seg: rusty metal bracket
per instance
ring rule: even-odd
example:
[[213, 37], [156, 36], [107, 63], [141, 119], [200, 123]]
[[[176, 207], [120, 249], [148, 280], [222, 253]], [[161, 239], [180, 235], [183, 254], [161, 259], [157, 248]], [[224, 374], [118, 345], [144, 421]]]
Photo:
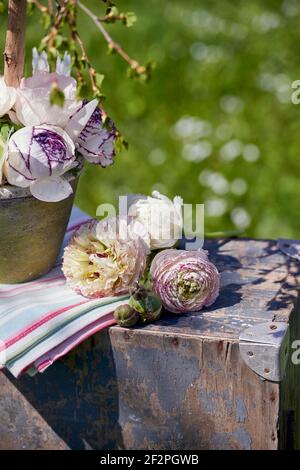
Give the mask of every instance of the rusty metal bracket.
[[284, 376], [285, 368], [289, 352], [289, 325], [284, 322], [274, 322], [270, 321], [268, 322], [260, 323], [252, 326], [244, 330], [239, 337], [239, 347], [241, 356], [247, 365], [257, 374], [263, 379], [274, 382], [280, 382]]

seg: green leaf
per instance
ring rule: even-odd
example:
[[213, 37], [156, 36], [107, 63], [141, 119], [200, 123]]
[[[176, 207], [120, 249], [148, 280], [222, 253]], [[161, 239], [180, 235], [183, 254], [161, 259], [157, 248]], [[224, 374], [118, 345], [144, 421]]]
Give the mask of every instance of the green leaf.
[[61, 46], [63, 43], [65, 39], [62, 35], [58, 34], [57, 34], [54, 39], [55, 44], [57, 48], [61, 47]]
[[107, 9], [107, 15], [110, 16], [117, 16], [119, 12], [117, 7], [115, 6], [113, 6]]
[[105, 96], [101, 91], [97, 89], [97, 90], [94, 91], [92, 96], [93, 96], [94, 99], [98, 99], [101, 104], [104, 100], [105, 102], [106, 97]]
[[128, 143], [124, 138], [123, 136], [119, 135], [116, 140], [115, 143], [115, 150], [118, 155], [122, 150], [128, 150]]
[[77, 98], [80, 99], [85, 99], [90, 98], [90, 90], [89, 86], [85, 83], [79, 83], [77, 89]]
[[135, 13], [133, 12], [129, 12], [125, 13], [125, 23], [127, 27], [132, 27], [135, 22], [137, 21], [137, 17]]
[[47, 13], [43, 13], [41, 17], [41, 23], [44, 29], [48, 30], [51, 24], [51, 16]]
[[108, 44], [108, 54], [116, 54], [116, 51], [113, 45], [112, 44]]
[[0, 14], [5, 12], [5, 9], [6, 11], [5, 5], [3, 1], [0, 1]]
[[0, 134], [2, 138], [2, 140], [6, 142], [10, 134], [14, 127], [8, 124], [3, 124], [0, 129]]
[[105, 77], [103, 74], [97, 73], [96, 72], [95, 77], [96, 84], [99, 90], [101, 89], [103, 81]]
[[51, 105], [56, 105], [62, 107], [64, 106], [65, 98], [64, 92], [59, 88], [57, 83], [55, 82], [54, 82], [51, 87], [50, 100]]
[[[27, 3], [27, 15], [30, 16], [34, 13], [36, 7], [35, 6], [33, 3]], [[0, 13], [2, 13], [1, 8], [1, 4], [3, 4], [3, 2], [0, 2]]]

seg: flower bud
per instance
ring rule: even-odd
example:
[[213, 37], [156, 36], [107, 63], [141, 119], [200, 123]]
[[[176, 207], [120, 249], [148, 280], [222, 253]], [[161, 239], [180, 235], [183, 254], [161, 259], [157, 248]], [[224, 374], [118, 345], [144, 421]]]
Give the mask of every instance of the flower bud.
[[160, 318], [161, 313], [162, 305], [160, 298], [156, 295], [150, 291], [143, 288], [139, 288], [130, 298], [129, 305], [136, 310], [140, 314], [140, 318], [142, 322], [152, 322]]
[[132, 308], [127, 304], [119, 306], [115, 309], [114, 313], [114, 317], [120, 327], [130, 327], [135, 325], [139, 319], [139, 313]]

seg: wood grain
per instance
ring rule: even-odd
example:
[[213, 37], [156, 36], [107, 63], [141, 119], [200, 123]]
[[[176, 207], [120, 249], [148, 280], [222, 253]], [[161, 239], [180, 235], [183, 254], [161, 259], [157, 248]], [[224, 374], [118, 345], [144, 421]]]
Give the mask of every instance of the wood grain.
[[26, 17], [26, 7], [27, 3], [26, 0], [9, 0], [8, 11], [8, 21], [6, 37], [6, 41], [4, 55], [4, 76], [6, 85], [18, 87], [18, 86], [23, 75], [24, 63], [25, 39]]

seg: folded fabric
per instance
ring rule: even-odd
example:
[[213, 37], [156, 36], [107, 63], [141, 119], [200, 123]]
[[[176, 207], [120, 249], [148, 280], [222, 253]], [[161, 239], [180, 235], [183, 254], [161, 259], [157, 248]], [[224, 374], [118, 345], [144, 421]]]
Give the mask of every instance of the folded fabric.
[[[91, 300], [77, 294], [67, 287], [65, 279], [61, 270], [61, 259], [52, 271], [38, 280], [27, 283], [15, 285], [0, 285], [0, 366], [5, 367], [16, 377], [26, 371], [31, 375], [42, 372], [56, 360], [88, 337], [100, 330], [115, 323], [113, 312], [116, 307], [127, 302], [128, 295]], [[65, 240], [65, 244], [74, 230], [90, 219], [75, 207], [72, 214]]]

